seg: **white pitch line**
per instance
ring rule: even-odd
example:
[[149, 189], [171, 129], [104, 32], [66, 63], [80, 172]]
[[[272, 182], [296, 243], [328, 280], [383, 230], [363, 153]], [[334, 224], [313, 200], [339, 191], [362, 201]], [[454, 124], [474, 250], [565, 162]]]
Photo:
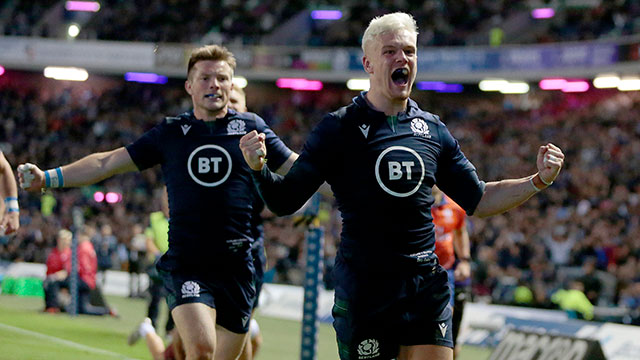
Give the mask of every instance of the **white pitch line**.
[[18, 333], [35, 337], [48, 340], [57, 343], [81, 350], [120, 358], [126, 360], [139, 360], [135, 358], [130, 358], [118, 353], [113, 352], [80, 344], [75, 342], [44, 334], [8, 325], [0, 323], [0, 329], [4, 329]]

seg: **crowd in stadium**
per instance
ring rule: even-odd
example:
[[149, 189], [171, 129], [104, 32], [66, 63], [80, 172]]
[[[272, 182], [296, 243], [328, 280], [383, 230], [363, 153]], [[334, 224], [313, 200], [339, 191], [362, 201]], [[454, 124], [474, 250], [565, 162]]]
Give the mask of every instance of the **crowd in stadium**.
[[[576, 95], [537, 91], [526, 97], [489, 96], [485, 94], [449, 95], [416, 92], [413, 97], [425, 108], [441, 116], [485, 181], [532, 172], [530, 155], [537, 144], [551, 142], [561, 145], [567, 156], [565, 169], [552, 187], [520, 207], [503, 215], [486, 219], [470, 218], [475, 298], [500, 303], [554, 308], [553, 295], [558, 289], [567, 289], [579, 280], [584, 292], [594, 305], [632, 308], [630, 321], [640, 310], [640, 177], [635, 169], [640, 168], [640, 94], [601, 90]], [[18, 164], [29, 160], [47, 166], [76, 160], [92, 151], [108, 150], [128, 143], [168, 114], [175, 114], [188, 109], [189, 103], [180, 82], [163, 86], [135, 84], [113, 79], [66, 87], [59, 85], [44, 86], [35, 81], [39, 75], [12, 72], [0, 78], [0, 145], [11, 164]], [[21, 228], [16, 236], [1, 238], [0, 260], [44, 262], [49, 250], [55, 246], [55, 234], [62, 228], [73, 228], [73, 208], [80, 207], [88, 225], [98, 230], [92, 239], [104, 268], [129, 270], [132, 252], [145, 252], [134, 245], [135, 229], [148, 227], [150, 213], [159, 210], [160, 171], [156, 169], [137, 174], [122, 175], [93, 188], [56, 190], [37, 196], [21, 193]], [[247, 88], [249, 108], [262, 116], [293, 150], [299, 151], [311, 127], [319, 121], [322, 114], [347, 102], [356, 93], [337, 86], [318, 92], [292, 92], [264, 84], [254, 84]], [[266, 243], [269, 265], [268, 280], [299, 285], [303, 279], [304, 226], [296, 226], [297, 218], [274, 218], [266, 212]], [[331, 199], [326, 199], [319, 217], [326, 230], [325, 259], [329, 269], [336, 251], [340, 230], [339, 214], [331, 205]], [[121, 203], [95, 202], [93, 191], [118, 191], [123, 195]], [[331, 277], [328, 271], [324, 282], [331, 288]]]
[[[79, 38], [104, 40], [197, 43], [203, 38], [214, 39], [216, 43], [253, 45], [268, 42], [264, 37], [305, 11], [325, 8], [342, 10], [342, 18], [337, 21], [318, 20], [300, 22], [303, 32], [310, 32], [303, 43], [293, 43], [289, 45], [332, 46], [360, 46], [361, 31], [372, 17], [395, 11], [409, 11], [416, 18], [421, 33], [418, 38], [419, 44], [425, 46], [496, 45], [502, 43], [527, 43], [587, 40], [636, 34], [640, 32], [640, 5], [633, 0], [601, 1], [594, 5], [557, 9], [555, 18], [536, 20], [530, 17], [532, 3], [524, 0], [508, 0], [498, 1], [486, 0], [374, 1], [370, 2], [306, 1], [223, 1], [216, 5], [206, 1], [126, 1], [102, 0], [99, 16], [93, 16], [84, 26]], [[55, 21], [50, 21], [49, 12], [59, 13], [63, 18], [73, 20], [72, 12], [52, 11], [61, 2], [51, 0], [27, 1], [8, 2], [0, 10], [0, 28], [5, 35], [55, 37], [58, 33], [53, 28]], [[527, 26], [529, 36], [523, 36], [516, 25]], [[490, 41], [492, 30], [498, 30], [498, 38]]]

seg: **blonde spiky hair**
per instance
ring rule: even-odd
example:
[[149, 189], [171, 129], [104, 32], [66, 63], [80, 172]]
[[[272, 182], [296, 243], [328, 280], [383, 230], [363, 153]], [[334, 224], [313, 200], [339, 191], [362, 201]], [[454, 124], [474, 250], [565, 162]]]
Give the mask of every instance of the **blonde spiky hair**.
[[418, 30], [415, 19], [409, 14], [401, 12], [396, 12], [373, 18], [369, 24], [363, 35], [362, 42], [362, 50], [365, 51], [366, 44], [374, 39], [381, 34], [401, 30], [406, 30], [416, 35], [417, 38]]

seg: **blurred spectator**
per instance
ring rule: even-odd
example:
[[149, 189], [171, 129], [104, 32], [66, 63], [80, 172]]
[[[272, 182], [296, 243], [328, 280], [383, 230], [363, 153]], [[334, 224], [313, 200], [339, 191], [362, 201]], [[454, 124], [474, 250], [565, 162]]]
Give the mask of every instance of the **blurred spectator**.
[[130, 277], [129, 284], [130, 293], [129, 294], [130, 297], [142, 297], [144, 289], [142, 287], [141, 273], [146, 272], [147, 264], [146, 258], [147, 244], [147, 237], [142, 226], [136, 223], [132, 228], [132, 234], [129, 251], [129, 268], [128, 268]]
[[596, 259], [592, 258], [587, 258], [584, 262], [582, 268], [582, 275], [577, 279], [582, 283], [584, 287], [584, 291], [589, 301], [594, 305], [598, 305], [599, 301], [600, 294], [602, 290], [602, 284], [601, 280], [597, 277], [596, 273]]
[[53, 313], [58, 312], [68, 304], [68, 296], [66, 301], [61, 301], [60, 296], [60, 288], [64, 281], [68, 275], [66, 268], [71, 258], [71, 250], [72, 234], [69, 230], [61, 229], [58, 233], [56, 239], [56, 247], [52, 249], [47, 258], [46, 265], [46, 276], [43, 285], [45, 297], [45, 311]]
[[588, 320], [593, 319], [593, 306], [589, 301], [583, 291], [584, 288], [581, 282], [577, 281], [571, 281], [568, 290], [561, 289], [555, 292], [552, 296], [552, 301], [557, 304], [561, 309], [566, 311], [570, 318], [576, 318]]
[[96, 250], [98, 265], [98, 276], [100, 284], [104, 286], [106, 279], [106, 270], [109, 270], [113, 268], [113, 257], [116, 250], [117, 240], [113, 234], [110, 224], [105, 224], [100, 227], [100, 232], [96, 234], [92, 237], [92, 242]]
[[556, 225], [553, 230], [551, 236], [545, 236], [544, 239], [545, 243], [551, 254], [551, 261], [558, 266], [563, 266], [569, 264], [571, 250], [575, 244], [575, 240], [568, 237], [566, 226], [562, 225]]

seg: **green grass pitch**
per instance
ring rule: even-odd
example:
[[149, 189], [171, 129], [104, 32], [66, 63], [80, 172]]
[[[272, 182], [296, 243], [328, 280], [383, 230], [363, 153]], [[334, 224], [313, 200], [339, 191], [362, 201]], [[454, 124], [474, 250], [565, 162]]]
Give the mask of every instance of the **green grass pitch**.
[[[146, 301], [142, 299], [133, 299], [109, 296], [107, 301], [119, 311], [120, 318], [85, 316], [70, 317], [66, 314], [50, 314], [42, 312], [44, 302], [41, 298], [0, 295], [0, 360], [26, 359], [35, 360], [66, 359], [72, 360], [79, 359], [151, 359], [143, 340], [131, 347], [126, 344], [127, 335], [146, 315]], [[264, 317], [258, 315], [257, 319], [260, 325], [264, 339], [264, 344], [256, 360], [294, 360], [300, 358], [300, 322]], [[318, 340], [318, 360], [337, 360], [337, 355], [334, 333], [330, 325], [321, 323]], [[480, 360], [488, 358], [489, 350], [464, 346], [459, 360]], [[160, 323], [165, 324], [162, 317]], [[161, 314], [167, 314], [165, 309]]]

